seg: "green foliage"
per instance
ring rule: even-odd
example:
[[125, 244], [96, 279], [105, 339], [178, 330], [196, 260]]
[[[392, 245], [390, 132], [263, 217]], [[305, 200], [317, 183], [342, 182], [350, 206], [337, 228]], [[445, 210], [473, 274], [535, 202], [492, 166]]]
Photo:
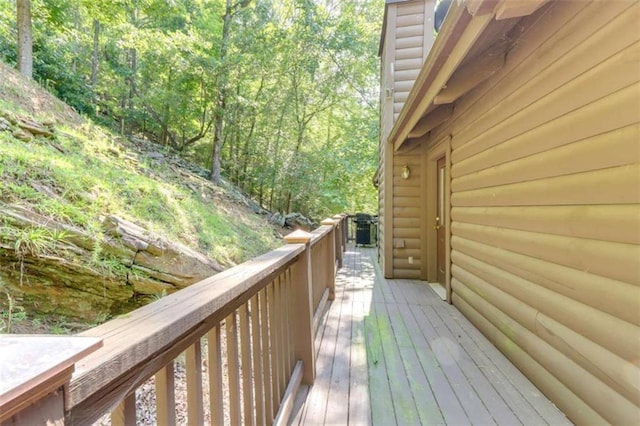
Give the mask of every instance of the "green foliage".
[[[278, 244], [270, 227], [265, 228], [264, 223], [256, 215], [230, 213], [228, 203], [211, 204], [212, 190], [201, 182], [202, 191], [194, 193], [169, 173], [143, 157], [136, 160], [126, 152], [127, 146], [117, 141], [114, 136], [94, 125], [87, 124], [80, 128], [64, 128], [58, 133], [57, 142], [65, 151], [61, 152], [49, 144], [33, 141], [28, 144], [17, 142], [6, 132], [0, 132], [0, 201], [26, 203], [40, 213], [64, 223], [88, 230], [93, 236], [92, 266], [101, 268], [105, 275], [126, 278], [127, 270], [115, 259], [110, 258], [101, 252], [100, 242], [103, 238], [101, 216], [112, 214], [137, 223], [148, 229], [165, 235], [169, 238], [190, 245], [225, 265], [237, 264], [269, 250]], [[63, 232], [54, 232], [38, 227], [20, 229], [0, 224], [0, 240], [14, 241], [19, 256], [36, 256], [53, 252], [69, 237]]]
[[22, 228], [24, 229], [6, 228], [5, 229], [16, 234], [8, 239], [15, 241], [14, 246], [14, 251], [21, 257], [27, 255], [35, 257], [50, 253], [54, 253], [56, 248], [56, 244], [64, 241], [67, 234], [63, 231], [53, 231], [45, 228], [37, 227]]
[[[226, 58], [221, 60], [222, 17], [225, 13], [225, 0], [140, 0], [133, 2], [122, 0], [33, 0], [35, 78], [77, 110], [118, 131], [143, 136], [170, 147], [206, 167], [210, 167], [216, 113], [223, 117], [222, 171], [225, 176], [269, 210], [298, 211], [316, 218], [338, 211], [376, 211], [376, 192], [371, 183], [376, 168], [378, 127], [378, 61], [376, 54], [384, 1], [380, 0], [358, 0], [346, 2], [324, 2], [289, 0], [257, 0], [233, 10]], [[127, 181], [121, 188], [97, 187], [106, 192], [116, 191], [123, 200], [136, 200], [142, 193], [147, 201], [130, 206], [147, 221], [164, 220], [176, 212], [166, 194], [167, 188], [140, 182], [126, 174], [110, 177]], [[15, 1], [0, 3], [0, 59], [15, 64]], [[83, 198], [97, 179], [81, 177], [83, 170], [69, 166], [62, 177], [68, 191], [62, 198]], [[45, 208], [72, 222], [89, 225], [91, 215], [66, 210], [55, 200]], [[0, 164], [14, 174], [27, 167], [30, 160], [14, 165]], [[95, 212], [95, 202], [87, 202], [84, 209]], [[77, 134], [79, 148], [86, 143]], [[98, 67], [91, 69], [95, 53]], [[86, 165], [98, 170], [100, 163]], [[97, 72], [94, 86], [91, 71]], [[219, 93], [226, 93], [221, 105]]]

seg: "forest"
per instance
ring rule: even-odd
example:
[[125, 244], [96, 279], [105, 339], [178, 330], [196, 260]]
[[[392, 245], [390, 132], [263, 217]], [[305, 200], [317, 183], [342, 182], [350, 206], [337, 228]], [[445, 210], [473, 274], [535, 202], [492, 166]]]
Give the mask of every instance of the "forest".
[[[213, 183], [229, 180], [266, 209], [283, 213], [296, 212], [315, 218], [336, 212], [375, 211], [376, 195], [372, 183], [377, 161], [378, 116], [378, 64], [377, 51], [383, 7], [382, 0], [13, 0], [0, 2], [0, 60], [12, 66], [18, 66], [18, 26], [30, 24], [32, 36], [33, 79], [85, 116], [126, 136], [147, 139], [208, 169]], [[22, 6], [23, 20], [16, 13]]]

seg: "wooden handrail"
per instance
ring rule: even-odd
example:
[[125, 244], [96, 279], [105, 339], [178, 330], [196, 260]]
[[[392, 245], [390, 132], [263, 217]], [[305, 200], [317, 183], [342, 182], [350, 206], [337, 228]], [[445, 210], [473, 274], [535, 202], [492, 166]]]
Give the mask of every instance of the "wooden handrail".
[[[347, 216], [328, 221], [304, 238], [211, 277], [150, 304], [80, 334], [103, 339], [103, 347], [79, 362], [65, 396], [65, 410], [68, 424], [88, 424], [115, 410], [118, 415], [112, 421], [125, 424], [135, 421], [134, 394], [136, 389], [152, 376], [156, 375], [157, 400], [163, 404], [173, 404], [174, 392], [165, 388], [172, 385], [173, 360], [187, 350], [187, 376], [191, 382], [201, 380], [201, 357], [200, 340], [206, 335], [209, 342], [209, 361], [218, 364], [209, 366], [209, 379], [211, 383], [211, 416], [213, 424], [220, 421], [221, 399], [220, 341], [226, 335], [228, 348], [236, 359], [228, 364], [237, 370], [229, 375], [236, 377], [240, 369], [237, 359], [241, 360], [243, 378], [230, 381], [232, 401], [225, 402], [233, 418], [244, 423], [280, 421], [290, 408], [290, 389], [296, 389], [299, 382], [311, 384], [315, 378], [314, 320], [317, 309], [324, 309], [315, 294], [333, 293], [336, 265], [341, 263]], [[203, 400], [201, 396], [189, 394], [189, 423], [201, 421]], [[158, 407], [158, 416], [170, 423], [175, 422], [175, 412], [170, 407]], [[201, 385], [191, 386], [187, 387], [202, 394]]]
[[304, 245], [287, 245], [209, 278], [134, 311], [85, 332], [80, 335], [102, 337], [104, 346], [76, 365], [76, 373], [72, 380], [67, 398], [67, 409], [71, 411], [70, 421], [83, 424], [97, 420], [103, 412], [109, 411], [132, 390], [136, 388], [186, 349], [215, 325], [244, 303], [293, 262], [304, 249]]

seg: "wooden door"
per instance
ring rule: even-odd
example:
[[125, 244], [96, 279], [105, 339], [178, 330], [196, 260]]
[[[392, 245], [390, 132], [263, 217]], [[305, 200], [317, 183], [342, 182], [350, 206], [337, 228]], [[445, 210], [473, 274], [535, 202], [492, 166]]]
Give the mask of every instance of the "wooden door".
[[437, 281], [444, 286], [446, 282], [445, 278], [446, 274], [445, 238], [447, 230], [446, 227], [445, 215], [446, 173], [446, 162], [444, 156], [437, 161], [437, 190], [436, 213], [436, 221], [435, 225], [437, 242], [436, 248], [437, 256]]

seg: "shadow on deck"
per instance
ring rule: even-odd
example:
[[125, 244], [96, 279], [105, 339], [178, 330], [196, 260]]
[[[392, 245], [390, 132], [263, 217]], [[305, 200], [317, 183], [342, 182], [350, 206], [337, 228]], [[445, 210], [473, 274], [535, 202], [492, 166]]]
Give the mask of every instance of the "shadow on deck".
[[375, 258], [375, 250], [349, 246], [344, 256], [344, 267], [336, 278], [336, 298], [328, 309], [316, 337], [317, 359], [317, 377], [313, 387], [300, 390], [292, 418], [292, 424], [318, 425], [375, 424], [385, 425], [438, 424], [570, 424], [567, 418], [454, 307], [442, 301], [425, 282], [413, 280], [385, 280]]

